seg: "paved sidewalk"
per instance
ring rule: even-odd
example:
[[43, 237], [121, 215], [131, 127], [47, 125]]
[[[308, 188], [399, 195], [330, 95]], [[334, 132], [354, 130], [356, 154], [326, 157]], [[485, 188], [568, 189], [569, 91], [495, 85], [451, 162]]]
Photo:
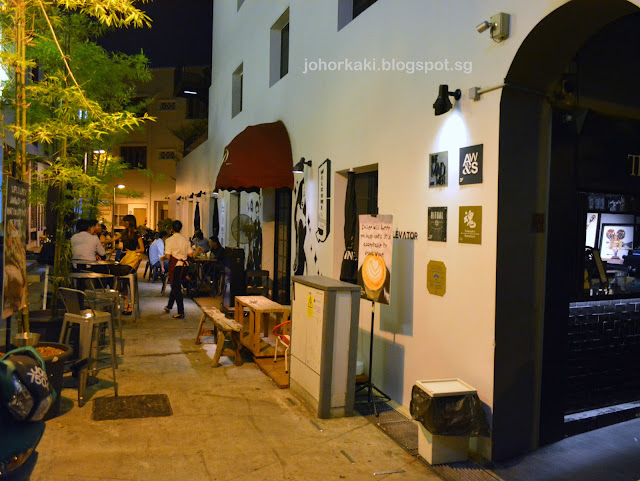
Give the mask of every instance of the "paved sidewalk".
[[[197, 346], [193, 343], [201, 310], [190, 300], [185, 300], [186, 320], [176, 320], [162, 310], [169, 297], [160, 297], [160, 284], [140, 280], [142, 318], [135, 324], [127, 320], [124, 328], [125, 355], [121, 357], [118, 373], [120, 395], [153, 394], [168, 394], [174, 414], [169, 417], [108, 421], [92, 421], [93, 399], [114, 394], [109, 385], [110, 371], [102, 371], [99, 385], [88, 389], [89, 400], [83, 408], [77, 407], [77, 390], [63, 389], [62, 415], [47, 422], [47, 429], [38, 449], [40, 456], [31, 481], [106, 480], [128, 481], [175, 480], [263, 480], [392, 479], [429, 481], [440, 479], [430, 467], [411, 456], [362, 417], [328, 420], [315, 419], [288, 389], [278, 389], [251, 361], [238, 368], [226, 358], [223, 366], [213, 369], [211, 361], [214, 345]], [[373, 473], [398, 472], [402, 473], [380, 475]]]

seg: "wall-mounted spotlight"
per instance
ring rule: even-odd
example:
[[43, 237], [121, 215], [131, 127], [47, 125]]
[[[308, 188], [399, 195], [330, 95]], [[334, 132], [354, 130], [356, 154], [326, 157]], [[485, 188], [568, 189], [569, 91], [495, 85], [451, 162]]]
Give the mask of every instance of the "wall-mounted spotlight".
[[475, 27], [480, 34], [487, 30], [490, 30], [490, 34], [493, 40], [497, 42], [501, 42], [509, 37], [510, 23], [510, 15], [505, 13], [499, 13], [492, 16], [489, 21], [484, 21]]
[[449, 96], [453, 96], [456, 101], [461, 99], [461, 90], [459, 89], [455, 90], [455, 92], [449, 92], [448, 85], [439, 85], [439, 92], [438, 97], [434, 103], [433, 106], [436, 116], [441, 115], [451, 110], [452, 106]]
[[306, 162], [304, 157], [302, 157], [298, 163], [293, 167], [293, 173], [304, 173], [304, 167], [305, 165], [310, 167], [312, 166], [312, 162], [311, 160], [307, 161]]

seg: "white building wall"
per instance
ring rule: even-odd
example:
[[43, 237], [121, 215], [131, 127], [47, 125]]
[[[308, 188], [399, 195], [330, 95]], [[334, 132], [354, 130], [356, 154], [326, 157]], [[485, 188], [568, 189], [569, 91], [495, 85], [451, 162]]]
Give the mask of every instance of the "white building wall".
[[[313, 160], [313, 167], [304, 173], [311, 226], [307, 234], [308, 273], [338, 277], [343, 247], [342, 232], [345, 181], [341, 176], [332, 177], [332, 234], [324, 244], [315, 241], [315, 209], [317, 168], [327, 157], [332, 160], [332, 173], [377, 163], [379, 170], [379, 213], [393, 214], [395, 229], [419, 232], [418, 241], [395, 241], [391, 306], [376, 310], [374, 382], [401, 404], [408, 406], [414, 380], [459, 377], [477, 388], [481, 400], [491, 409], [493, 403], [498, 157], [501, 89], [485, 94], [479, 102], [470, 101], [466, 92], [472, 87], [488, 88], [502, 84], [519, 46], [538, 22], [566, 1], [476, 0], [379, 0], [344, 28], [337, 32], [338, 0], [311, 1], [247, 0], [238, 12], [235, 1], [215, 2], [213, 70], [210, 110], [208, 154], [217, 164], [203, 166], [201, 159], [184, 159], [178, 169], [178, 187], [184, 191], [196, 191], [211, 185], [225, 146], [248, 125], [282, 120], [290, 133], [294, 162], [301, 157]], [[377, 68], [382, 68], [382, 60], [472, 62], [469, 72], [329, 71], [305, 72], [305, 60], [375, 60]], [[290, 7], [290, 49], [289, 74], [269, 88], [269, 29], [286, 9]], [[482, 184], [458, 186], [458, 148], [484, 143], [484, 180]], [[458, 207], [468, 205], [483, 206], [482, 245], [458, 244]], [[502, 43], [494, 43], [487, 32], [479, 34], [474, 27], [499, 11], [511, 14], [511, 37]], [[448, 150], [449, 154], [449, 179], [447, 188], [428, 189], [428, 154]], [[427, 242], [427, 207], [448, 206], [448, 242]], [[428, 294], [426, 287], [426, 265], [431, 259], [445, 262], [447, 269], [447, 291], [443, 298]], [[432, 111], [439, 84], [448, 84], [451, 90], [462, 89], [463, 97], [450, 113], [436, 117]], [[243, 62], [244, 84], [243, 112], [231, 117], [231, 74]], [[367, 360], [371, 304], [361, 303], [361, 359]], [[205, 180], [186, 170], [204, 169], [212, 177]]]

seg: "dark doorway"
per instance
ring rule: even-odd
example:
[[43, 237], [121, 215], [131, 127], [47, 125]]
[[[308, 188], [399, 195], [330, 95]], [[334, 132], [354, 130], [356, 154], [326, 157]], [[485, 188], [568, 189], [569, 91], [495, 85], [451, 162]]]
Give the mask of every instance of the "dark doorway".
[[290, 286], [291, 282], [291, 234], [292, 202], [292, 194], [291, 189], [286, 188], [276, 189], [275, 228], [275, 249], [274, 256], [275, 260], [273, 286], [273, 300], [278, 303], [285, 305], [289, 305], [291, 292]]
[[580, 217], [577, 177], [573, 145], [578, 129], [558, 136], [557, 129], [564, 120], [560, 112], [569, 110], [579, 118], [587, 111], [612, 116], [640, 119], [640, 96], [632, 86], [640, 62], [630, 46], [638, 44], [631, 37], [640, 31], [637, 6], [625, 0], [575, 0], [561, 6], [537, 24], [520, 47], [506, 77], [501, 99], [499, 157], [494, 400], [493, 409], [492, 459], [507, 459], [564, 437], [564, 413], [567, 407], [568, 321], [571, 294], [579, 286], [574, 275], [580, 273], [578, 248], [581, 241], [578, 226], [585, 222]]

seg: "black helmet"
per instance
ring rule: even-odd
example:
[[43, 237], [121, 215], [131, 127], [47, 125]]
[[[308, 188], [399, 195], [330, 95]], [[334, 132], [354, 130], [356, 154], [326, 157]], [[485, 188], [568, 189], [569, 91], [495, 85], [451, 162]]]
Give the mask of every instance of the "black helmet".
[[44, 360], [33, 347], [24, 347], [12, 351], [4, 355], [0, 360], [0, 410], [6, 409], [16, 421], [37, 421], [42, 420], [52, 403], [55, 395], [50, 387]]

